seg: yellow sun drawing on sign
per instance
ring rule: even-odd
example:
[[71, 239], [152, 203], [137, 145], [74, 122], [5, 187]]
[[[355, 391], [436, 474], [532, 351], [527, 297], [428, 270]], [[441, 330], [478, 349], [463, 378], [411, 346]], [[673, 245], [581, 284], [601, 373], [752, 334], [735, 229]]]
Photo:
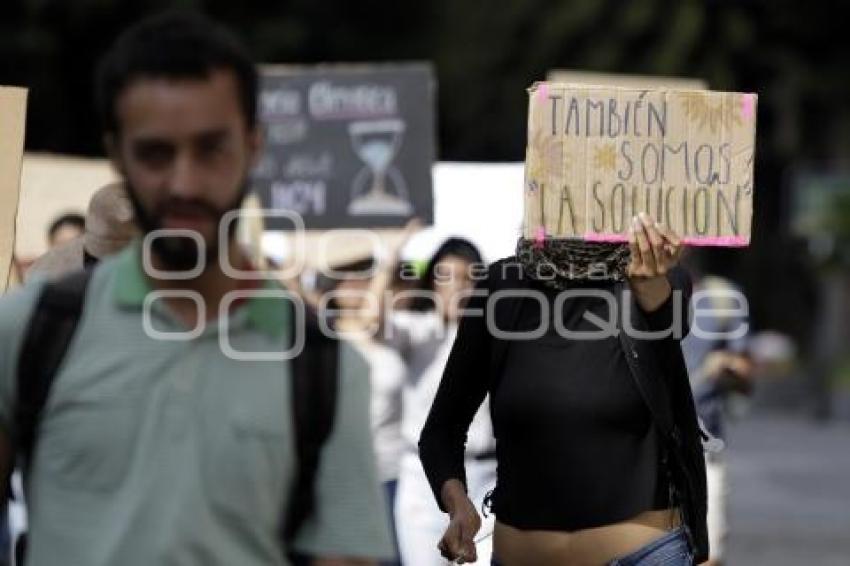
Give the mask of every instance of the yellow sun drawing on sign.
[[594, 154], [593, 163], [595, 168], [606, 171], [613, 171], [616, 166], [616, 147], [614, 143], [611, 143], [598, 146], [594, 149]]
[[528, 179], [537, 180], [543, 179], [544, 161], [541, 157], [538, 151], [535, 151], [534, 148], [529, 148], [526, 159], [526, 175]]
[[716, 133], [719, 126], [730, 130], [733, 123], [741, 126], [741, 120], [738, 111], [738, 106], [731, 103], [722, 96], [712, 97], [716, 101], [713, 105], [709, 96], [698, 92], [684, 92], [679, 95], [686, 117], [701, 130], [707, 125], [712, 133]]

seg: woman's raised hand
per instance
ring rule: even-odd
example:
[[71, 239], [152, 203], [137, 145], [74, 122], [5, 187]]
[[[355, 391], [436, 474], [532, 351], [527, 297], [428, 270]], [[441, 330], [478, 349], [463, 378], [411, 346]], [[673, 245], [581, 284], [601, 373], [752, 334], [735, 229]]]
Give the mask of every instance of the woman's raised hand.
[[673, 267], [677, 264], [681, 256], [683, 248], [681, 240], [675, 232], [655, 221], [645, 213], [641, 213], [633, 218], [629, 233], [629, 245], [631, 253], [631, 258], [627, 274], [631, 280], [649, 279], [665, 275]]

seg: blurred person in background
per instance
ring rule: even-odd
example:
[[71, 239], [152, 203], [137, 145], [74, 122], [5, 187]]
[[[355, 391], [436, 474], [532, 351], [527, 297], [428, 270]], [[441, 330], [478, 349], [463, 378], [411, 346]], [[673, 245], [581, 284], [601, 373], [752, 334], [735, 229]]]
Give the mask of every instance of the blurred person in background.
[[[741, 289], [730, 280], [707, 273], [706, 267], [710, 249], [691, 249], [683, 261], [694, 278], [694, 295], [693, 306], [701, 312], [692, 324], [691, 332], [681, 343], [693, 389], [697, 412], [708, 432], [713, 436], [721, 439], [725, 438], [725, 425], [733, 399], [751, 395], [753, 388], [753, 362], [749, 354], [750, 337], [748, 303]], [[727, 503], [729, 492], [726, 455], [724, 451], [708, 451], [706, 457], [708, 496], [708, 529], [711, 551], [708, 566], [718, 566], [723, 563], [728, 532]]]
[[[313, 286], [305, 285], [301, 278], [292, 274], [283, 281], [288, 288], [303, 297], [305, 301], [338, 335], [351, 343], [363, 356], [370, 368], [372, 433], [379, 476], [384, 489], [396, 553], [398, 554], [395, 514], [395, 507], [400, 461], [405, 449], [401, 432], [402, 388], [407, 376], [407, 366], [398, 351], [377, 338], [378, 323], [376, 318], [382, 305], [395, 311], [407, 310], [413, 306], [415, 296], [408, 291], [418, 290], [421, 281], [414, 263], [400, 260], [400, 252], [421, 226], [421, 222], [415, 218], [409, 221], [398, 240], [388, 249], [382, 261], [367, 257], [330, 266], [328, 272], [318, 271]], [[290, 266], [285, 257], [273, 263], [273, 267]], [[387, 566], [396, 566], [402, 563], [397, 560], [381, 562]]]
[[83, 234], [85, 230], [85, 218], [82, 214], [76, 213], [66, 213], [55, 219], [50, 225], [48, 229], [48, 247], [52, 248], [73, 240]]
[[[418, 439], [437, 390], [457, 329], [458, 320], [474, 284], [475, 275], [486, 269], [479, 251], [470, 241], [459, 238], [449, 238], [440, 245], [429, 261], [418, 290], [407, 290], [392, 297], [393, 304], [385, 305], [380, 315], [381, 327], [377, 336], [401, 355], [407, 367], [407, 374], [402, 393], [402, 432], [404, 452], [401, 458], [395, 513], [401, 559], [406, 566], [436, 566], [446, 564], [435, 544], [446, 527], [448, 521], [433, 499], [418, 453]], [[481, 506], [487, 493], [494, 486], [496, 474], [495, 445], [486, 401], [477, 413], [471, 425], [465, 459], [469, 477], [469, 492], [471, 499]], [[386, 262], [385, 276], [377, 275], [374, 287], [377, 296], [381, 296], [398, 268], [398, 248]], [[491, 539], [486, 536], [480, 547], [480, 564], [489, 564]], [[402, 311], [393, 306], [398, 301], [411, 309]], [[415, 223], [407, 229], [416, 230]]]
[[[115, 256], [55, 284], [36, 281], [0, 300], [0, 474], [9, 472], [16, 455], [24, 459], [29, 520], [28, 565], [147, 566], [157, 564], [267, 566], [307, 563], [317, 566], [362, 566], [393, 556], [387, 519], [375, 468], [369, 425], [369, 384], [362, 357], [344, 343], [334, 343], [335, 358], [280, 360], [301, 333], [294, 307], [278, 297], [252, 292], [262, 285], [277, 295], [282, 288], [272, 281], [239, 280], [228, 275], [217, 260], [220, 247], [230, 263], [250, 270], [251, 262], [231, 231], [218, 238], [222, 218], [243, 203], [249, 173], [259, 157], [262, 139], [256, 112], [259, 79], [255, 65], [237, 39], [226, 29], [200, 16], [176, 13], [151, 17], [126, 30], [109, 50], [98, 71], [98, 97], [108, 155], [121, 176], [142, 234], [154, 236], [146, 253], [138, 239]], [[41, 341], [25, 330], [33, 323], [44, 332], [75, 328], [48, 380], [49, 397], [33, 415], [31, 399], [19, 395], [43, 385]], [[53, 300], [63, 304], [61, 325], [39, 325]], [[238, 353], [276, 355], [273, 361], [247, 361], [224, 350], [224, 335]], [[331, 373], [320, 366], [333, 368], [333, 394], [312, 384]], [[331, 422], [306, 422], [318, 410], [329, 413]], [[20, 371], [39, 380], [26, 382], [17, 375], [23, 363], [37, 371]], [[186, 230], [200, 239], [164, 233], [160, 229]], [[311, 424], [318, 424], [329, 433], [318, 439]], [[227, 299], [236, 292], [245, 294], [228, 309]], [[155, 291], [167, 292], [151, 303]]]
[[92, 267], [99, 261], [121, 251], [139, 232], [134, 219], [132, 205], [121, 183], [114, 183], [105, 186], [94, 193], [90, 200], [85, 220], [85, 228], [83, 233], [68, 241], [54, 246], [34, 262], [27, 272], [27, 280], [35, 276], [54, 279], [76, 270]]
[[[80, 238], [85, 231], [85, 217], [77, 213], [66, 213], [53, 220], [48, 228], [47, 236], [48, 254], [55, 249], [63, 250]], [[9, 289], [28, 280], [30, 271], [35, 261], [31, 257], [23, 258], [13, 255], [12, 262], [12, 271], [9, 278]]]
[[399, 260], [397, 268], [390, 282], [390, 289], [393, 294], [392, 306], [394, 311], [402, 311], [411, 310], [418, 306], [415, 300], [417, 291], [422, 288], [422, 275], [427, 268], [427, 262], [422, 262], [407, 260]]
[[675, 234], [643, 214], [632, 221], [628, 245], [552, 239], [519, 239], [516, 255], [493, 264], [468, 304], [418, 446], [434, 497], [451, 520], [438, 544], [445, 557], [462, 563], [475, 561], [481, 519], [474, 503], [464, 451], [467, 429], [488, 393], [497, 440], [498, 479], [491, 505], [495, 514], [494, 561], [505, 566], [609, 565], [620, 566], [685, 566], [708, 557], [705, 512], [705, 473], [702, 440], [679, 341], [687, 331], [686, 309], [690, 295], [690, 277], [677, 263], [683, 247]]
[[[391, 529], [397, 554], [398, 550], [394, 513], [399, 471], [399, 463], [404, 450], [401, 432], [401, 393], [406, 374], [405, 364], [398, 352], [375, 337], [369, 330], [369, 317], [364, 315], [364, 311], [377, 304], [378, 298], [371, 295], [372, 274], [375, 263], [372, 257], [333, 267], [334, 278], [324, 281], [330, 292], [318, 300], [320, 312], [324, 309], [326, 316], [339, 336], [349, 341], [361, 354], [368, 364], [371, 388], [371, 416], [372, 434], [379, 477], [383, 487]], [[381, 562], [387, 566], [399, 566], [398, 560]]]

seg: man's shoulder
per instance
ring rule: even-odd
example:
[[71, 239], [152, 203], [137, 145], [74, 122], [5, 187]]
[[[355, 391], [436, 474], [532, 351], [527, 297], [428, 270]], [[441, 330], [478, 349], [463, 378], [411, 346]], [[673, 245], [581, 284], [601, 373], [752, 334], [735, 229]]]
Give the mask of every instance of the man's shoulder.
[[[47, 284], [62, 284], [63, 277], [70, 278], [74, 272], [70, 272], [56, 279], [55, 275], [40, 273], [31, 278], [24, 284], [0, 296], [0, 340], [8, 341], [15, 337], [20, 339], [28, 327], [28, 323]], [[100, 297], [104, 296], [110, 284], [111, 262], [105, 262], [95, 268], [86, 285], [86, 297], [96, 296]], [[84, 305], [89, 303], [87, 298]]]
[[16, 371], [19, 352], [29, 325], [29, 321], [43, 286], [43, 279], [37, 278], [32, 281], [7, 293], [0, 298], [0, 422], [7, 421], [11, 392], [14, 388], [14, 376]]
[[0, 334], [4, 339], [11, 335], [20, 333], [26, 327], [26, 323], [44, 287], [45, 280], [41, 278], [36, 278], [23, 285], [14, 289], [0, 297]]

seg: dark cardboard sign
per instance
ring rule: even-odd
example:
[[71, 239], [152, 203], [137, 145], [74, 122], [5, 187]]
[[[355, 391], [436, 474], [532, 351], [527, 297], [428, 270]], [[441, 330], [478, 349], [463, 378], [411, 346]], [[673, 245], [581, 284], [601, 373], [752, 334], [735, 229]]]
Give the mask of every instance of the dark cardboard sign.
[[[286, 210], [300, 214], [307, 229], [391, 227], [403, 225], [408, 218], [415, 215], [429, 223], [434, 219], [431, 170], [435, 155], [434, 73], [428, 64], [393, 65], [340, 65], [309, 67], [263, 67], [259, 111], [266, 143], [263, 157], [253, 173], [252, 181], [264, 208]], [[292, 221], [266, 217], [266, 229], [292, 229]]]

